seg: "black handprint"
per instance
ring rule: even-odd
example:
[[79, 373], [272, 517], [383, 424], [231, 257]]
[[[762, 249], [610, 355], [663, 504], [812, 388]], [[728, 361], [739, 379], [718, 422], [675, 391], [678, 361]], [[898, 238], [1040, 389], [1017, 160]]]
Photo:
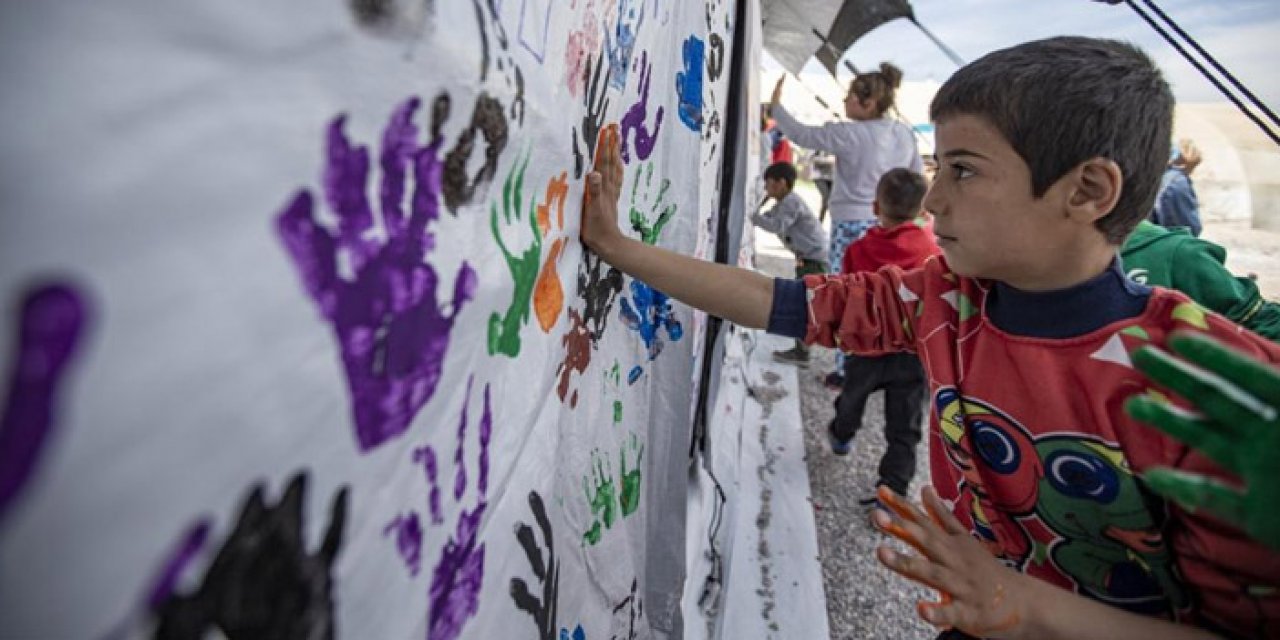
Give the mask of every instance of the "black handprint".
[[706, 61], [708, 80], [713, 81], [718, 80], [723, 71], [723, 65], [725, 53], [725, 47], [723, 39], [718, 33], [711, 33], [708, 39], [709, 45], [709, 50]]
[[154, 638], [200, 638], [216, 631], [230, 640], [268, 638], [308, 640], [333, 637], [335, 632], [332, 567], [341, 546], [347, 506], [347, 489], [342, 487], [331, 502], [329, 524], [318, 552], [308, 554], [303, 538], [303, 507], [307, 481], [306, 473], [294, 475], [280, 502], [270, 506], [265, 501], [263, 484], [255, 485], [242, 508], [238, 521], [211, 564], [195, 594], [173, 595], [152, 604], [157, 623]]
[[[508, 125], [502, 104], [486, 93], [481, 93], [477, 98], [469, 126], [460, 135], [452, 150], [445, 156], [444, 163], [443, 192], [446, 205], [456, 217], [458, 208], [474, 201], [478, 189], [495, 178], [499, 159], [508, 141]], [[484, 162], [473, 178], [467, 175], [468, 163], [474, 151], [477, 133], [483, 134], [485, 143]], [[447, 108], [443, 117], [449, 116]]]
[[619, 270], [610, 266], [604, 271], [605, 264], [598, 255], [584, 247], [581, 260], [579, 264], [577, 293], [585, 302], [583, 316], [593, 345], [597, 345], [605, 330], [608, 317], [613, 305], [623, 288], [623, 276]]
[[615, 617], [626, 608], [629, 612], [629, 618], [627, 624], [627, 632], [625, 636], [621, 636], [615, 633], [611, 636], [611, 640], [636, 640], [637, 634], [635, 625], [637, 618], [643, 616], [643, 602], [637, 594], [638, 586], [638, 580], [633, 578], [629, 595], [613, 608], [613, 613]]
[[522, 521], [516, 528], [515, 535], [526, 555], [533, 573], [542, 586], [541, 598], [533, 596], [523, 578], [513, 577], [510, 584], [510, 594], [516, 606], [532, 616], [537, 627], [539, 640], [555, 640], [558, 599], [559, 565], [555, 557], [552, 530], [541, 496], [535, 491], [530, 491], [528, 499], [533, 516], [542, 533], [546, 549], [546, 560], [544, 561], [542, 551], [535, 539], [533, 530]]
[[573, 138], [575, 161], [575, 178], [582, 178], [584, 164], [578, 161], [582, 154], [578, 147], [579, 134], [585, 144], [587, 151], [587, 160], [594, 160], [596, 145], [600, 131], [603, 127], [609, 104], [607, 89], [612, 70], [605, 71], [602, 82], [601, 73], [605, 66], [604, 54], [602, 51], [593, 63], [589, 59], [584, 72], [584, 77], [591, 77], [587, 92], [583, 94], [586, 111], [582, 119], [580, 129], [575, 128], [575, 133]]

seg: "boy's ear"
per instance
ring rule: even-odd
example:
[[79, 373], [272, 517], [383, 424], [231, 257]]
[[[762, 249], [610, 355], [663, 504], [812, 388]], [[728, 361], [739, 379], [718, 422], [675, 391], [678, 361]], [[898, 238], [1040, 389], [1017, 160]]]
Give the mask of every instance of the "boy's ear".
[[1120, 197], [1123, 186], [1123, 173], [1117, 163], [1109, 159], [1097, 157], [1087, 160], [1079, 165], [1069, 175], [1071, 182], [1066, 203], [1068, 216], [1086, 222], [1091, 223], [1106, 216], [1113, 211]]

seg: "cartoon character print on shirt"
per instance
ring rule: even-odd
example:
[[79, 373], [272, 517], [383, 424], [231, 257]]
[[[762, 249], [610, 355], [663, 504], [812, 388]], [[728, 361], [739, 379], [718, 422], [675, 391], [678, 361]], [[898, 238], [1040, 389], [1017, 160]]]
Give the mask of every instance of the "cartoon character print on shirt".
[[1081, 434], [1048, 434], [1035, 437], [1004, 412], [980, 400], [961, 396], [954, 388], [944, 387], [935, 392], [935, 404], [947, 458], [961, 473], [955, 512], [962, 522], [970, 522], [975, 536], [997, 557], [1010, 566], [1026, 570], [1028, 563], [1051, 565], [1078, 593], [1134, 612], [1161, 614], [1186, 607], [1190, 601], [1177, 578], [1159, 519], [1164, 506], [1140, 485], [1118, 446]]
[[1187, 597], [1174, 573], [1172, 559], [1162, 532], [1162, 523], [1153, 516], [1165, 513], [1160, 501], [1140, 485], [1118, 447], [1074, 434], [1038, 438], [1036, 448], [1045, 466], [1036, 511], [1038, 518], [1063, 539], [1051, 545], [1052, 561], [1075, 581], [1081, 593], [1137, 613], [1165, 613], [1171, 604], [1180, 609], [1188, 604]]
[[974, 535], [993, 555], [1012, 568], [1021, 569], [1031, 549], [1029, 539], [1010, 514], [1024, 514], [1030, 512], [1035, 502], [1038, 479], [1043, 473], [1031, 438], [1022, 428], [982, 403], [964, 399], [952, 388], [942, 388], [934, 397], [945, 451], [950, 462], [961, 472], [956, 511], [962, 522], [971, 522]]

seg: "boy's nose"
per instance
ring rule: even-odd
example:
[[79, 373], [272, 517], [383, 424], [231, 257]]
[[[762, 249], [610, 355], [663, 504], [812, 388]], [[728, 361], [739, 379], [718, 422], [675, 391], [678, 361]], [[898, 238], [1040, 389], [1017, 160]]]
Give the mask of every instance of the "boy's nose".
[[943, 215], [944, 211], [944, 200], [938, 187], [936, 180], [928, 189], [922, 203], [924, 209], [935, 216]]

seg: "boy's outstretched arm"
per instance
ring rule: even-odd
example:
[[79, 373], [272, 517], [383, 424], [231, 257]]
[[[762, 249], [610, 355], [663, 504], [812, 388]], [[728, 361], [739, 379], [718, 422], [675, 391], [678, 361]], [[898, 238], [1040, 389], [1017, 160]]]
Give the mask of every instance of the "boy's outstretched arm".
[[1038, 640], [1087, 638], [1096, 639], [1159, 638], [1172, 640], [1216, 638], [1206, 631], [1124, 611], [1086, 598], [1008, 568], [995, 559], [954, 516], [930, 486], [923, 491], [923, 510], [882, 486], [878, 498], [900, 517], [896, 521], [880, 510], [875, 515], [876, 526], [913, 547], [919, 554], [902, 554], [882, 545], [877, 550], [878, 559], [893, 571], [943, 593], [941, 602], [920, 602], [916, 608], [925, 621], [939, 628], [953, 627], [975, 637], [1034, 639]]
[[618, 227], [617, 212], [619, 194], [623, 183], [623, 166], [619, 150], [618, 126], [612, 125], [602, 130], [598, 140], [594, 170], [587, 177], [581, 233], [583, 243], [609, 264], [684, 303], [745, 327], [767, 328], [773, 297], [773, 280], [756, 272], [697, 259], [643, 243], [622, 234]]

